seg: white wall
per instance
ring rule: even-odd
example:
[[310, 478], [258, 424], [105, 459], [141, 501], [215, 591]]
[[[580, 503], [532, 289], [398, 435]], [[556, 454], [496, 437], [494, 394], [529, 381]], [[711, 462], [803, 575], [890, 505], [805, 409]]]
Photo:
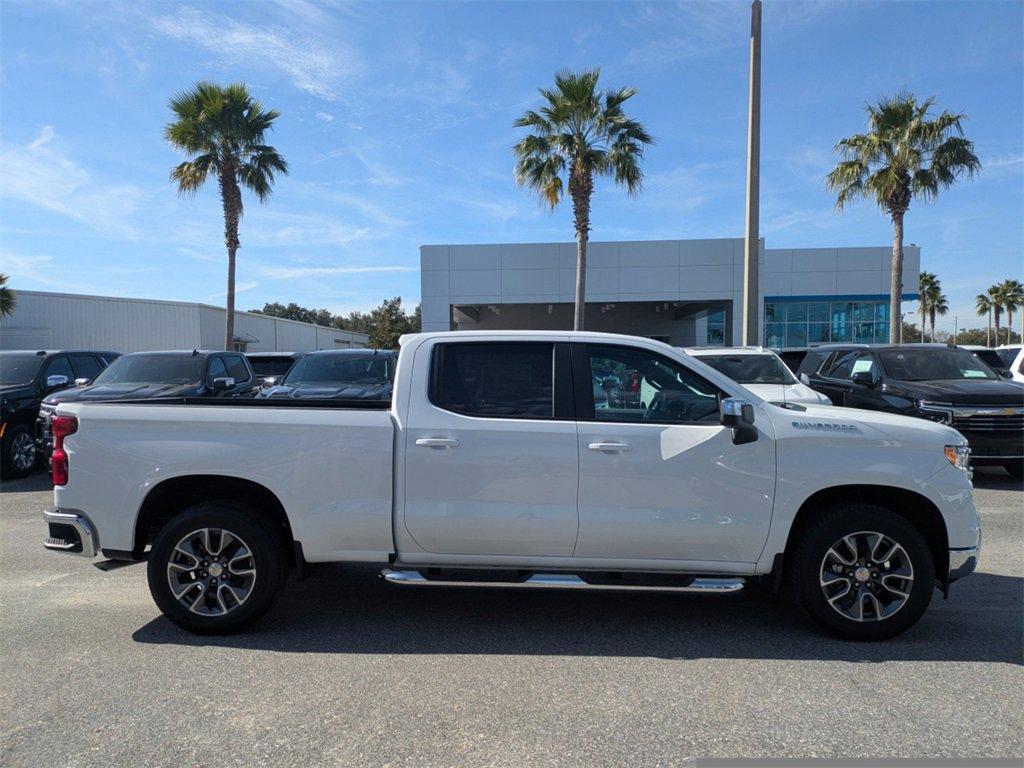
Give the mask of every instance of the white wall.
[[[163, 349], [218, 349], [223, 348], [225, 309], [201, 304], [15, 290], [17, 303], [14, 314], [0, 322], [0, 349], [78, 348], [129, 352]], [[250, 313], [235, 312], [235, 336], [249, 340], [248, 351], [301, 351], [368, 346], [367, 335]]]

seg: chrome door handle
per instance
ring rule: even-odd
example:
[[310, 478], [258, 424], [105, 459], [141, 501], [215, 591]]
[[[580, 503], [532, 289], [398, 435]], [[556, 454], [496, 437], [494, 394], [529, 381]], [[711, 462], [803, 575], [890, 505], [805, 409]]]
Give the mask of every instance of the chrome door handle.
[[589, 450], [612, 453], [617, 452], [628, 452], [632, 450], [632, 446], [624, 443], [610, 442], [595, 442], [588, 445]]
[[420, 438], [415, 441], [416, 446], [431, 447], [436, 447], [451, 448], [458, 447], [460, 443], [457, 439], [449, 438]]

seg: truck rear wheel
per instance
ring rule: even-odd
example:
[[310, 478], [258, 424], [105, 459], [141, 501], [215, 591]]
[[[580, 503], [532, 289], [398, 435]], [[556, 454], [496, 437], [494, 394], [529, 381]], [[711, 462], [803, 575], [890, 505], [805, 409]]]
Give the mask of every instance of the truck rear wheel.
[[934, 562], [927, 543], [921, 533], [906, 519], [886, 509], [871, 504], [849, 503], [837, 505], [825, 511], [798, 534], [789, 557], [788, 576], [791, 589], [800, 606], [820, 625], [839, 637], [854, 640], [882, 640], [898, 635], [915, 624], [929, 605], [934, 583]]
[[170, 620], [189, 631], [201, 634], [221, 634], [236, 631], [256, 621], [270, 608], [286, 578], [286, 559], [279, 538], [258, 516], [223, 502], [200, 504], [189, 508], [168, 522], [160, 531], [150, 553], [147, 570], [150, 590], [156, 604]]

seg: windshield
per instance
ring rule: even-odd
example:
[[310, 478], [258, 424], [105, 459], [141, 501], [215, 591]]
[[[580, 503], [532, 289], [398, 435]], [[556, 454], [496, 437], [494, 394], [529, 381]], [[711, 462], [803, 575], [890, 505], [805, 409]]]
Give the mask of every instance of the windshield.
[[0, 359], [0, 384], [9, 385], [28, 383], [34, 379], [44, 358], [35, 354], [1, 354]]
[[257, 377], [281, 376], [287, 373], [293, 365], [294, 361], [292, 357], [286, 356], [280, 357], [250, 357], [249, 361]]
[[765, 354], [741, 354], [732, 355], [724, 354], [722, 355], [701, 355], [696, 358], [709, 365], [738, 383], [743, 384], [793, 384], [797, 381], [787, 367], [775, 355]]
[[119, 357], [93, 380], [93, 385], [130, 384], [178, 384], [182, 385], [198, 383], [202, 377], [205, 360], [202, 356], [159, 354], [138, 354]]
[[877, 354], [886, 372], [895, 379], [910, 381], [956, 380], [961, 379], [999, 379], [997, 374], [969, 351], [961, 349], [911, 348], [879, 349]]
[[295, 386], [300, 384], [321, 383], [336, 384], [383, 385], [389, 381], [389, 370], [388, 359], [382, 355], [314, 354], [303, 357], [297, 361], [284, 380], [282, 384]]
[[1011, 366], [1020, 350], [1019, 346], [1016, 348], [1010, 347], [1012, 348], [1005, 348], [994, 350], [997, 355], [999, 356], [1003, 363], [1004, 367], [1008, 367]]

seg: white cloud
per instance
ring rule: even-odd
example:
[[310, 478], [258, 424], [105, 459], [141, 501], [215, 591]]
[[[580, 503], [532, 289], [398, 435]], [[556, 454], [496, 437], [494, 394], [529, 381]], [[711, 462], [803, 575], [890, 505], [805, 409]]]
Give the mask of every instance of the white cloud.
[[335, 119], [334, 115], [324, 112], [318, 111], [315, 116], [322, 121], [326, 123], [332, 123]]
[[329, 46], [308, 35], [290, 35], [279, 27], [247, 25], [220, 14], [207, 13], [194, 8], [183, 7], [176, 14], [152, 18], [152, 25], [158, 32], [173, 39], [193, 44], [223, 58], [235, 66], [266, 64], [286, 74], [297, 88], [312, 95], [328, 100], [337, 100], [339, 84], [362, 69], [358, 54], [335, 38]]
[[56, 135], [52, 126], [46, 126], [34, 140], [25, 146], [7, 149], [0, 154], [0, 197], [23, 202], [61, 214], [86, 225], [101, 234], [128, 237], [134, 236], [135, 230], [128, 222], [144, 193], [139, 188], [129, 185], [107, 185], [97, 182], [88, 171], [65, 153], [54, 140]]
[[[259, 286], [259, 282], [255, 281], [244, 281], [246, 282], [236, 283], [235, 290], [236, 294], [248, 291]], [[212, 294], [207, 297], [207, 301], [226, 297], [227, 290]]]
[[5, 250], [0, 252], [0, 271], [15, 280], [29, 280], [50, 286], [57, 286], [59, 282], [51, 276], [53, 272], [52, 267], [53, 257], [48, 255], [21, 255]]
[[319, 266], [307, 267], [260, 267], [262, 274], [271, 277], [285, 279], [351, 274], [390, 273], [415, 272], [418, 268], [409, 266], [387, 265], [389, 266], [360, 266], [326, 267]]

